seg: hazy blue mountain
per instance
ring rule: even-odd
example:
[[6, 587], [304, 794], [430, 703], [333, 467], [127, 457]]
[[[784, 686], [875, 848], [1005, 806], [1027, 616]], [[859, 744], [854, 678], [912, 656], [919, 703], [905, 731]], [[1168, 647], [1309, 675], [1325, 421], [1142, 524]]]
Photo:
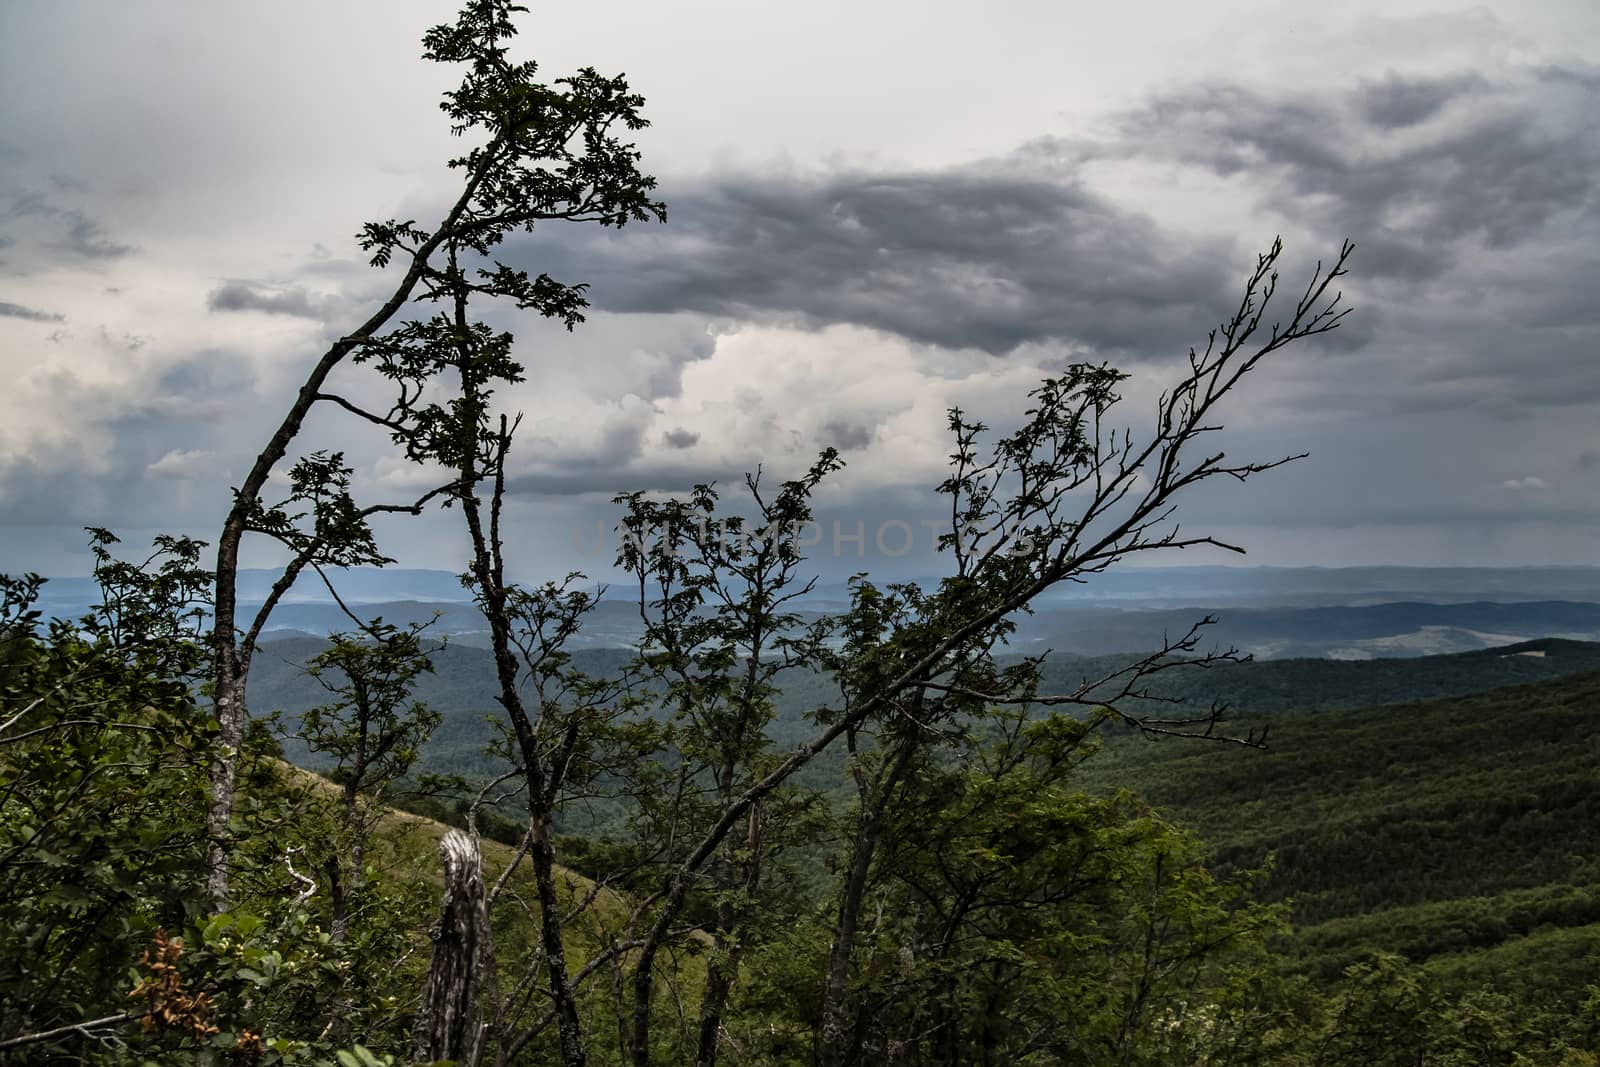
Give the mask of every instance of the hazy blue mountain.
[[[1219, 617], [1206, 640], [1236, 646], [1260, 658], [1366, 659], [1453, 653], [1546, 637], [1600, 639], [1600, 567], [1464, 568], [1248, 568], [1214, 567], [1130, 568], [1093, 577], [1088, 583], [1041, 601], [1033, 615], [1021, 618], [1013, 647], [1019, 651], [1047, 649], [1074, 655], [1102, 655], [1156, 647], [1165, 634], [1178, 635], [1208, 612]], [[467, 644], [484, 642], [484, 626], [455, 574], [439, 570], [355, 568], [335, 576], [342, 598], [364, 618], [379, 616], [392, 623], [421, 622], [439, 615], [435, 632]], [[303, 579], [274, 612], [267, 632], [324, 634], [353, 625], [314, 576]], [[575, 647], [625, 647], [635, 643], [642, 627], [626, 589], [614, 589], [592, 614]], [[47, 583], [41, 605], [48, 614], [71, 617], [86, 611], [98, 592], [88, 578], [63, 578]], [[252, 612], [267, 592], [275, 572], [249, 569], [239, 576], [243, 611]], [[811, 610], [838, 610], [848, 603], [848, 587], [824, 583], [802, 605]]]
[[[1095, 656], [1158, 648], [1165, 634], [1175, 638], [1211, 611], [1219, 621], [1206, 632], [1206, 645], [1233, 645], [1262, 659], [1303, 658], [1368, 659], [1454, 653], [1546, 637], [1600, 640], [1600, 604], [1553, 601], [1544, 602], [1443, 604], [1403, 603], [1352, 607], [1284, 608], [1224, 607], [1151, 610], [1117, 607], [1046, 608], [1020, 618], [1011, 648], [1020, 653], [1047, 649], [1063, 654]], [[482, 619], [470, 605], [401, 600], [360, 604], [357, 612], [364, 618], [379, 616], [391, 623], [423, 622], [438, 616], [434, 632], [465, 644], [484, 644], [486, 637]], [[619, 599], [600, 602], [572, 647], [631, 647], [643, 630], [635, 604]], [[283, 605], [273, 614], [268, 634], [286, 631], [320, 634], [353, 628], [350, 618], [334, 605], [308, 602]]]
[[1230, 604], [1209, 608], [1148, 610], [1099, 607], [1046, 608], [1019, 619], [1013, 647], [1021, 651], [1052, 650], [1083, 655], [1100, 655], [1158, 647], [1164, 634], [1176, 640], [1209, 612], [1218, 620], [1205, 631], [1205, 647], [1230, 644], [1261, 659], [1297, 658], [1367, 659], [1455, 653], [1547, 637], [1600, 640], [1600, 604], [1568, 601], [1477, 602], [1440, 604], [1412, 602], [1305, 608], [1261, 608]]
[[[1357, 606], [1406, 601], [1445, 603], [1476, 601], [1501, 602], [1551, 600], [1600, 602], [1600, 567], [1527, 567], [1505, 568], [1413, 567], [1294, 568], [1222, 566], [1126, 567], [1089, 577], [1084, 583], [1055, 588], [1037, 602], [1040, 607], [1124, 606], [1141, 608], [1252, 606], [1266, 607]], [[848, 588], [840, 582], [819, 585], [815, 598], [835, 604], [848, 603]], [[937, 579], [927, 578], [918, 584], [930, 585]]]

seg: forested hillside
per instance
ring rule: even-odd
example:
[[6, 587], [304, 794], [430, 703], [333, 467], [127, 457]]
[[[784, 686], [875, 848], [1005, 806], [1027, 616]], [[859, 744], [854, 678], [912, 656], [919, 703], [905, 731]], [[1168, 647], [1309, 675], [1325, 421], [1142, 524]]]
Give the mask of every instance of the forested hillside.
[[1600, 674], [1591, 673], [1536, 685], [1512, 687], [1451, 699], [1274, 719], [1267, 750], [1117, 737], [1083, 767], [1083, 780], [1101, 788], [1131, 788], [1211, 844], [1223, 868], [1271, 867], [1261, 891], [1267, 900], [1289, 900], [1296, 930], [1286, 949], [1298, 964], [1327, 979], [1370, 950], [1393, 951], [1453, 979], [1490, 979], [1503, 989], [1570, 993], [1595, 980], [1600, 947]]

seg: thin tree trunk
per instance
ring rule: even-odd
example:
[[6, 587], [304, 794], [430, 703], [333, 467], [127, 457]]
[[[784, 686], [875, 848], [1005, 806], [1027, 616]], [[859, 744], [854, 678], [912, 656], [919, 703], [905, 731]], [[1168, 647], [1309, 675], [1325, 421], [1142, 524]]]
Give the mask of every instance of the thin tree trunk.
[[[477, 459], [479, 419], [482, 411], [481, 392], [471, 366], [473, 354], [462, 341], [459, 366], [465, 409], [462, 422], [460, 502], [473, 548], [472, 572], [479, 589], [481, 608], [489, 625], [502, 705], [512, 725], [521, 760], [529, 814], [530, 862], [534, 870], [540, 915], [540, 937], [560, 1039], [562, 1061], [565, 1067], [586, 1067], [586, 1053], [580, 1018], [567, 966], [562, 931], [562, 913], [555, 882], [555, 858], [552, 837], [553, 797], [545, 771], [544, 757], [518, 687], [519, 664], [512, 647], [511, 626], [504, 583], [499, 518], [504, 489], [505, 459], [511, 436], [502, 417], [492, 472], [478, 470]], [[490, 519], [486, 530], [480, 500], [473, 488], [485, 473], [493, 478]], [[465, 294], [456, 293], [455, 315], [462, 338], [468, 337]], [[451, 268], [455, 268], [455, 249], [451, 249]]]
[[737, 979], [742, 951], [743, 928], [748, 902], [758, 886], [760, 873], [760, 810], [759, 806], [751, 808], [744, 844], [747, 858], [742, 864], [742, 876], [736, 888], [741, 894], [742, 904], [723, 899], [717, 907], [718, 928], [715, 934], [717, 944], [709, 959], [702, 997], [696, 1067], [715, 1067], [719, 1052], [723, 1018], [729, 997]]
[[566, 962], [562, 931], [561, 911], [554, 878], [555, 863], [548, 813], [536, 818], [537, 827], [529, 855], [534, 870], [540, 909], [540, 932], [552, 997], [555, 1003], [563, 1064], [567, 1067], [584, 1067], [587, 1059], [581, 1024]]
[[855, 941], [867, 881], [882, 825], [880, 809], [864, 815], [859, 832], [854, 842], [850, 867], [842, 894], [829, 957], [825, 983], [821, 1043], [818, 1056], [819, 1067], [838, 1067], [847, 1062], [850, 1034], [849, 978]]
[[415, 249], [407, 272], [382, 306], [354, 332], [337, 340], [324, 353], [303, 382], [286, 414], [240, 484], [218, 540], [212, 636], [214, 709], [220, 730], [210, 770], [210, 794], [207, 822], [210, 843], [206, 889], [218, 911], [227, 908], [229, 890], [230, 822], [234, 803], [237, 763], [246, 721], [246, 684], [251, 648], [240, 642], [237, 615], [237, 575], [240, 549], [250, 515], [275, 466], [284, 459], [332, 372], [355, 350], [379, 332], [404, 307], [425, 272], [430, 258], [451, 234], [486, 176], [499, 159], [500, 136], [487, 149], [438, 229]]
[[[560, 1035], [562, 1060], [566, 1067], [584, 1067], [586, 1056], [580, 1021], [567, 967], [562, 931], [562, 913], [555, 880], [555, 856], [552, 835], [552, 819], [541, 751], [517, 687], [518, 667], [511, 647], [503, 593], [487, 553], [479, 553], [475, 573], [484, 594], [501, 691], [501, 702], [510, 717], [523, 765], [530, 820], [530, 863], [534, 871], [540, 916], [540, 938]], [[483, 538], [475, 501], [463, 503], [476, 542]]]
[[915, 737], [905, 737], [899, 742], [886, 773], [873, 790], [868, 790], [862, 777], [862, 810], [857, 834], [852, 844], [851, 862], [841, 896], [825, 981], [821, 1040], [818, 1055], [819, 1067], [840, 1067], [854, 1059], [854, 1050], [858, 1042], [852, 1039], [849, 997], [849, 978], [864, 897], [876, 850], [883, 831], [885, 812], [894, 789], [909, 766], [917, 744]]
[[718, 1056], [723, 1013], [737, 973], [739, 945], [735, 937], [720, 935], [708, 960], [698, 1027], [698, 1041], [696, 1067], [714, 1067]]
[[[219, 912], [227, 907], [229, 892], [229, 857], [231, 853], [230, 825], [234, 803], [238, 755], [242, 746], [245, 718], [244, 678], [230, 634], [227, 644], [216, 643], [214, 678], [214, 709], [219, 729], [209, 769], [210, 789], [207, 824], [209, 842], [206, 892]], [[220, 620], [223, 582], [219, 578], [217, 602]], [[230, 580], [228, 609], [231, 629], [232, 593]]]

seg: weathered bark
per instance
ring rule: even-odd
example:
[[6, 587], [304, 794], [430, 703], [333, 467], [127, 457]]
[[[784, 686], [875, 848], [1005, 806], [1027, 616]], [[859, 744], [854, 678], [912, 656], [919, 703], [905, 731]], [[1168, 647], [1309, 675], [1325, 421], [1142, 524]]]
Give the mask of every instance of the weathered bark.
[[[235, 544], [228, 581], [228, 626], [230, 636], [225, 647], [220, 640], [215, 644], [214, 708], [219, 730], [209, 770], [210, 794], [207, 821], [209, 845], [206, 891], [218, 910], [226, 910], [229, 893], [229, 856], [231, 848], [230, 822], [233, 810], [238, 756], [242, 743], [245, 721], [244, 677], [240, 667], [238, 654], [231, 637], [233, 611], [232, 570], [237, 569]], [[219, 556], [217, 605], [220, 620], [223, 600], [222, 560]]]
[[451, 1060], [468, 1067], [480, 1062], [486, 1029], [481, 1016], [481, 998], [493, 978], [489, 973], [493, 956], [480, 848], [477, 839], [454, 829], [441, 839], [440, 849], [445, 871], [445, 883], [438, 924], [433, 936], [433, 952], [422, 1001], [413, 1034], [413, 1061]]
[[736, 975], [740, 945], [735, 937], [723, 935], [717, 938], [719, 943], [708, 961], [702, 996], [702, 1005], [698, 1026], [698, 1047], [695, 1067], [715, 1067], [719, 1050], [723, 1013]]
[[530, 855], [540, 907], [540, 933], [552, 998], [555, 1003], [562, 1058], [565, 1067], [585, 1067], [586, 1049], [574, 991], [566, 963], [565, 948], [562, 939], [562, 918], [555, 882], [555, 863], [549, 815], [545, 813], [538, 817]]

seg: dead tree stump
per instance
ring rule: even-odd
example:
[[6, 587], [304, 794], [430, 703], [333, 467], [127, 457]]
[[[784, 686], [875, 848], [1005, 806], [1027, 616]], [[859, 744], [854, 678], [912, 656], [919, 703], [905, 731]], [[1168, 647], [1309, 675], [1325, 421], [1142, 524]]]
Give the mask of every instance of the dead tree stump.
[[413, 1038], [413, 1060], [423, 1062], [450, 1060], [463, 1065], [477, 1065], [483, 1050], [484, 1034], [480, 1007], [484, 991], [493, 980], [488, 972], [493, 962], [481, 852], [477, 838], [453, 829], [439, 843], [446, 876], [439, 919], [432, 935], [432, 958]]

